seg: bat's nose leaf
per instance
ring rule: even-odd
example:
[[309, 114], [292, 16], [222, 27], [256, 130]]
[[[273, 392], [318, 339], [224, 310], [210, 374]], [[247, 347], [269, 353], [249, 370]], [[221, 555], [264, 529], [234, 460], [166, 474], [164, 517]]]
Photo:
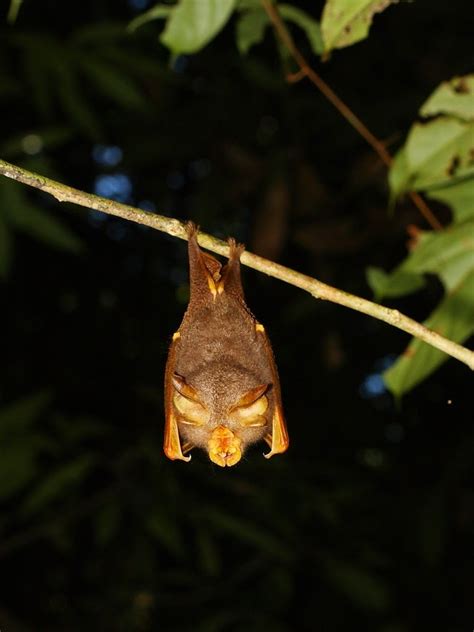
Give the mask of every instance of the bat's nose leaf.
[[214, 429], [208, 443], [208, 451], [210, 460], [221, 467], [232, 466], [239, 462], [242, 456], [241, 447], [241, 440], [229, 429], [221, 425]]

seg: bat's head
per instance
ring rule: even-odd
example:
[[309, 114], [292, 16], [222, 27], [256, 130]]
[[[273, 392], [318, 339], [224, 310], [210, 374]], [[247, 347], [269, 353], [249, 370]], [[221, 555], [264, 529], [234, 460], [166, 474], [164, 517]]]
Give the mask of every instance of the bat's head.
[[206, 450], [211, 461], [222, 467], [234, 465], [239, 462], [246, 446], [270, 436], [273, 403], [270, 384], [251, 384], [256, 381], [248, 376], [236, 375], [236, 380], [229, 380], [229, 372], [224, 383], [216, 374], [204, 376], [202, 371], [194, 382], [176, 374], [172, 378], [173, 391], [172, 402], [179, 428], [179, 433], [184, 440], [183, 451], [188, 450], [196, 446]]

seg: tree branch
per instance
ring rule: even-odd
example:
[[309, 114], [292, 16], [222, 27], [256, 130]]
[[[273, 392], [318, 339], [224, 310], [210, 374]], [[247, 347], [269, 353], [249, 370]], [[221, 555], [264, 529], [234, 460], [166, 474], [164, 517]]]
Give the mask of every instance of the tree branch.
[[[416, 337], [464, 363], [474, 371], [474, 352], [440, 335], [396, 310], [388, 308], [330, 286], [313, 278], [246, 251], [242, 255], [241, 260], [243, 264], [308, 292], [316, 298], [333, 302], [381, 320]], [[71, 202], [84, 207], [96, 210], [147, 226], [184, 240], [187, 238], [184, 224], [177, 220], [142, 210], [78, 190], [4, 161], [0, 159], [0, 174], [50, 194], [61, 202]], [[200, 231], [198, 238], [200, 245], [208, 250], [228, 257], [229, 251], [226, 243]]]
[[[305, 76], [309, 79], [332, 104], [349, 123], [366, 141], [374, 150], [386, 166], [390, 167], [393, 161], [392, 156], [383, 143], [366, 126], [347, 105], [313, 69], [296, 46], [290, 33], [280, 15], [277, 6], [273, 4], [272, 0], [261, 0], [263, 7], [280, 39], [292, 56], [299, 68], [298, 73], [287, 76], [287, 80], [291, 83], [297, 82]], [[442, 225], [433, 213], [428, 205], [418, 192], [412, 191], [408, 195], [433, 230], [443, 230]]]

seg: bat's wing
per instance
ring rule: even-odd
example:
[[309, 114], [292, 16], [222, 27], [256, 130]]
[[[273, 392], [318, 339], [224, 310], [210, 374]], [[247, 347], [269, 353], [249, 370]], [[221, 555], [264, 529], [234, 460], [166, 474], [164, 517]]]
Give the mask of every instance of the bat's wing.
[[168, 356], [165, 372], [165, 420], [164, 443], [164, 451], [167, 457], [172, 460], [180, 460], [189, 461], [191, 456], [185, 457], [181, 445], [176, 414], [172, 401], [173, 395], [173, 388], [172, 378], [175, 367], [176, 349], [179, 342], [179, 332], [174, 334], [173, 339]]
[[279, 379], [278, 373], [273, 355], [272, 348], [263, 326], [257, 323], [256, 327], [257, 335], [261, 336], [267, 356], [268, 363], [271, 369], [272, 377], [272, 390], [274, 398], [274, 409], [272, 419], [272, 428], [271, 433], [265, 439], [270, 448], [270, 453], [264, 454], [265, 458], [270, 458], [276, 454], [285, 452], [289, 446], [289, 438], [283, 411]]

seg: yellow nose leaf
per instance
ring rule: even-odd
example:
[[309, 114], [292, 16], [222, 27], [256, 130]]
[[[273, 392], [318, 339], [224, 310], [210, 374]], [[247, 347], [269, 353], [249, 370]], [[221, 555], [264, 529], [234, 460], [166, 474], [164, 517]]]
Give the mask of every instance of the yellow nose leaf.
[[210, 460], [221, 467], [232, 466], [239, 462], [242, 456], [241, 449], [241, 440], [229, 429], [221, 425], [215, 428], [208, 442], [208, 451]]

